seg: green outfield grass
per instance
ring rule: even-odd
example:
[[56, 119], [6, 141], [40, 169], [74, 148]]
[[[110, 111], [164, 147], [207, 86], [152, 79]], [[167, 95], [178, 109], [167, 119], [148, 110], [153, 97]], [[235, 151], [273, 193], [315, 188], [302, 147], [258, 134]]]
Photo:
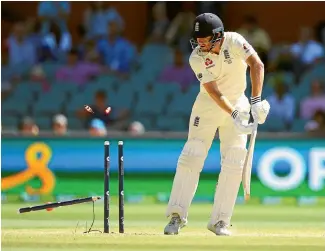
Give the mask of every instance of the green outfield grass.
[[[196, 250], [233, 251], [271, 251], [325, 251], [325, 228], [324, 224], [325, 210], [321, 207], [273, 206], [251, 205], [237, 205], [233, 219], [233, 237], [217, 237], [207, 230], [206, 226], [212, 205], [202, 204], [193, 204], [190, 211], [189, 224], [178, 236], [163, 236], [163, 229], [167, 221], [164, 215], [165, 205], [150, 204], [126, 205], [125, 222], [126, 234], [117, 234], [117, 206], [111, 207], [111, 228], [114, 233], [108, 235], [99, 233], [83, 234], [86, 223], [90, 224], [92, 217], [92, 203], [56, 209], [50, 212], [43, 211], [17, 215], [17, 209], [27, 204], [3, 204], [2, 205], [2, 231], [1, 235], [3, 251], [24, 251], [85, 250], [89, 251], [98, 250], [149, 250], [181, 250], [192, 251]], [[96, 218], [94, 229], [103, 229], [103, 204], [99, 202], [95, 204]]]

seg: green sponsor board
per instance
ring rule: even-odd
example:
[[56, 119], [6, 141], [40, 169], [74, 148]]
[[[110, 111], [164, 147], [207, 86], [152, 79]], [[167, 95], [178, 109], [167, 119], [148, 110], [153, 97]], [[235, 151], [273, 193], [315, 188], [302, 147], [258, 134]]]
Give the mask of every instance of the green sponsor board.
[[[91, 194], [95, 194], [99, 195], [103, 194], [104, 186], [104, 180], [103, 175], [91, 173], [75, 173], [71, 174], [63, 173], [56, 173], [56, 185], [52, 194], [56, 195], [63, 194], [68, 194], [80, 196], [87, 196]], [[142, 195], [155, 196], [161, 193], [169, 193], [171, 189], [172, 183], [174, 178], [173, 174], [153, 173], [140, 174], [132, 173], [125, 173], [125, 192], [126, 196]], [[253, 177], [251, 187], [251, 193], [252, 197], [274, 196], [324, 196], [324, 191], [315, 192], [310, 189], [307, 181], [302, 182], [296, 189], [285, 191], [280, 193], [263, 185], [256, 177]], [[208, 174], [202, 174], [200, 180], [196, 195], [199, 196], [213, 196], [215, 189], [218, 175]], [[5, 192], [7, 194], [20, 194], [25, 192], [26, 184], [36, 188], [42, 185], [39, 179], [33, 179], [26, 183], [15, 187]], [[116, 173], [112, 173], [110, 181], [110, 194], [114, 195], [118, 195], [118, 178]], [[239, 195], [243, 195], [243, 191], [241, 187], [240, 190]]]
[[[92, 194], [102, 195], [104, 185], [104, 176], [103, 172], [104, 164], [104, 139], [94, 138], [2, 138], [2, 193], [9, 194], [16, 194], [27, 193], [48, 195], [71, 194], [81, 196]], [[275, 196], [325, 196], [325, 139], [258, 139], [255, 147], [253, 163], [251, 193], [252, 197]], [[125, 187], [126, 196], [139, 194], [144, 195], [155, 196], [160, 193], [169, 193], [171, 188], [178, 157], [186, 140], [179, 139], [124, 139]], [[214, 141], [200, 178], [197, 196], [210, 196], [214, 193], [220, 167], [220, 155], [218, 141]], [[111, 194], [117, 194], [117, 139], [112, 139], [111, 144], [111, 190]], [[240, 195], [244, 194], [241, 187]]]

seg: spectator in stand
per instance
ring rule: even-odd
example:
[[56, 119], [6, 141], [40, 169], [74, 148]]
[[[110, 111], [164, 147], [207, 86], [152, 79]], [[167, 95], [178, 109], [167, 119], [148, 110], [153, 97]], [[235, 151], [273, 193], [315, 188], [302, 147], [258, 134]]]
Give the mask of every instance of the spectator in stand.
[[288, 92], [288, 88], [284, 83], [280, 82], [278, 82], [275, 86], [274, 93], [270, 96], [267, 99], [270, 104], [271, 107], [269, 115], [269, 118], [273, 118], [272, 117], [280, 119], [285, 123], [288, 129], [290, 129], [293, 121], [294, 120], [295, 108], [295, 101], [293, 96]]
[[241, 27], [237, 32], [243, 36], [254, 48], [258, 53], [261, 58], [261, 59], [266, 66], [267, 64], [267, 55], [271, 47], [271, 41], [269, 36], [267, 32], [259, 26], [258, 22], [256, 18], [252, 16], [246, 16]]
[[132, 67], [135, 60], [136, 52], [135, 46], [130, 42], [126, 39], [120, 35], [120, 30], [119, 32], [118, 24], [114, 21], [109, 22], [109, 34], [107, 38], [100, 39], [97, 44], [98, 51], [99, 51], [103, 58], [102, 59], [105, 65], [108, 66], [112, 73], [119, 75], [128, 74]]
[[169, 23], [169, 22], [166, 11], [166, 3], [164, 2], [157, 2], [153, 7], [152, 12], [153, 18], [153, 22], [151, 25], [150, 30], [150, 34], [148, 40], [148, 42], [153, 43], [164, 43], [165, 41], [165, 36]]
[[[121, 33], [124, 29], [124, 21], [120, 14], [119, 14], [115, 8], [110, 5], [110, 2], [105, 2], [105, 4], [109, 6], [106, 7], [106, 11], [107, 23], [108, 24], [112, 21], [116, 22], [117, 24], [118, 29]], [[108, 31], [109, 33], [109, 30]]]
[[66, 81], [70, 81], [75, 83], [79, 85], [83, 85], [85, 84], [93, 78], [99, 75], [104, 71], [103, 67], [98, 64], [84, 61], [78, 61], [78, 51], [74, 49], [73, 49], [69, 52], [67, 60], [67, 64], [58, 69], [56, 73], [56, 80]]
[[61, 136], [61, 135], [65, 135], [67, 134], [68, 126], [68, 121], [66, 117], [62, 114], [58, 114], [54, 116], [53, 121], [52, 127], [53, 129], [54, 134]]
[[325, 112], [325, 94], [322, 86], [319, 80], [315, 80], [311, 85], [311, 95], [305, 98], [301, 103], [300, 111], [301, 113], [301, 118], [306, 119], [311, 119], [314, 115], [317, 110], [320, 110]]
[[137, 136], [141, 135], [145, 133], [145, 128], [143, 124], [141, 122], [137, 121], [133, 121], [128, 127], [128, 132], [133, 136]]
[[[106, 92], [102, 90], [100, 90], [96, 92], [95, 96], [95, 100], [94, 104], [90, 105], [93, 111], [93, 113], [89, 113], [84, 109], [79, 110], [77, 113], [78, 117], [87, 119], [87, 121], [89, 125], [92, 119], [97, 119], [102, 120], [104, 124], [110, 128], [120, 129], [124, 129], [127, 125], [129, 115], [129, 111], [125, 110], [119, 110], [118, 108], [112, 107], [109, 103], [107, 97]], [[106, 110], [108, 106], [111, 106], [111, 111], [109, 114], [106, 114]]]
[[32, 43], [35, 47], [37, 52], [37, 59], [39, 59], [40, 52], [42, 43], [42, 38], [40, 30], [40, 24], [35, 18], [31, 17], [26, 20], [26, 35], [27, 37]]
[[313, 35], [311, 29], [307, 27], [303, 27], [300, 31], [300, 36], [299, 41], [291, 46], [290, 50], [292, 55], [294, 59], [295, 67], [295, 73], [299, 76], [311, 65], [319, 59], [323, 57], [324, 57], [324, 49], [321, 44], [313, 39]]
[[51, 29], [50, 30], [51, 23], [53, 23], [54, 22], [57, 26], [58, 25], [61, 33], [66, 32], [68, 32], [67, 20], [70, 13], [70, 2], [66, 1], [40, 1], [38, 7], [38, 15], [40, 19], [42, 22], [42, 33], [45, 35], [49, 33]]
[[96, 118], [102, 120], [105, 124], [111, 126], [115, 121], [114, 114], [115, 110], [113, 106], [112, 109], [111, 113], [107, 114], [105, 112], [106, 108], [111, 105], [107, 102], [107, 96], [105, 91], [101, 90], [100, 90], [96, 92], [95, 96], [95, 100], [94, 104], [90, 105], [93, 111], [93, 113], [88, 112], [84, 109], [79, 110], [78, 112], [78, 116], [82, 118], [86, 118], [88, 120], [88, 124], [92, 119]]
[[306, 123], [305, 130], [309, 132], [325, 132], [325, 112], [321, 110], [317, 110], [314, 115], [312, 120]]
[[189, 65], [184, 63], [184, 58], [182, 53], [178, 48], [174, 50], [174, 63], [171, 65], [165, 67], [162, 72], [159, 78], [159, 81], [166, 82], [176, 82], [181, 86], [182, 90], [186, 90], [190, 85], [192, 83], [196, 80], [195, 76]]
[[290, 49], [288, 45], [279, 45], [277, 46], [273, 46], [270, 51], [268, 55], [268, 72], [293, 72], [294, 70], [292, 57], [290, 51]]
[[303, 27], [300, 31], [300, 37], [299, 41], [291, 46], [291, 52], [295, 58], [299, 60], [303, 65], [309, 65], [315, 62], [315, 60], [320, 59], [318, 58], [324, 57], [324, 49], [321, 44], [314, 40], [313, 37], [312, 31], [311, 29], [307, 27]]
[[85, 26], [80, 25], [77, 27], [78, 39], [78, 48], [77, 46], [78, 54], [78, 58], [85, 61], [90, 62], [96, 63], [100, 63], [100, 59], [99, 52], [98, 50], [96, 41], [92, 39], [87, 38], [86, 31], [84, 27]]
[[97, 1], [89, 3], [89, 8], [85, 11], [84, 16], [84, 26], [86, 30], [87, 36], [87, 38], [92, 39], [99, 39], [106, 36], [107, 34], [107, 20], [105, 10], [103, 4], [105, 4], [101, 1]]
[[34, 65], [37, 61], [37, 56], [36, 47], [31, 40], [30, 41], [26, 35], [26, 28], [24, 23], [23, 22], [19, 22], [14, 25], [12, 34], [10, 36], [7, 41], [8, 52], [9, 56], [9, 65], [18, 69], [19, 66], [30, 66]]
[[109, 30], [107, 28], [109, 22], [113, 21], [117, 22], [118, 27], [119, 31], [122, 31], [124, 26], [124, 22], [122, 18], [114, 7], [106, 8], [103, 6], [109, 2], [96, 1], [89, 4], [89, 8], [85, 11], [84, 16], [84, 26], [87, 32], [87, 38], [92, 39], [100, 39], [105, 37], [109, 34]]
[[195, 19], [196, 15], [194, 14], [195, 12], [195, 3], [193, 2], [183, 2], [182, 7], [182, 11], [178, 13], [174, 19], [172, 21], [167, 31], [166, 36], [166, 40], [168, 44], [171, 44], [181, 48], [182, 52], [186, 54], [192, 51], [189, 41], [191, 38], [193, 26], [193, 23]]
[[39, 129], [37, 125], [31, 117], [24, 117], [19, 126], [19, 131], [24, 135], [30, 135], [30, 136], [34, 135], [34, 136], [38, 135], [39, 131]]
[[105, 136], [107, 134], [107, 130], [105, 125], [103, 121], [95, 118], [96, 119], [92, 119], [90, 123], [89, 132], [91, 136]]
[[85, 41], [79, 48], [79, 57], [86, 62], [99, 63], [100, 63], [100, 57], [96, 43], [94, 40], [87, 40], [89, 41]]
[[64, 61], [66, 53], [69, 52], [72, 46], [72, 41], [70, 33], [67, 31], [61, 31], [59, 26], [55, 23], [54, 22], [50, 23], [50, 33], [49, 33], [43, 37], [42, 45], [43, 49], [42, 51], [43, 55], [43, 61], [49, 60], [60, 61]]

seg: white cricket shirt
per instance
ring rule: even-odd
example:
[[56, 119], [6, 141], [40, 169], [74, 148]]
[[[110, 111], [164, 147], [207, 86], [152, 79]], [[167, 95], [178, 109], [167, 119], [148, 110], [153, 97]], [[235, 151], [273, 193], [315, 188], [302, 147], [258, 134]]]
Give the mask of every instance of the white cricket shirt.
[[225, 32], [224, 39], [219, 55], [214, 53], [209, 53], [204, 56], [199, 55], [198, 52], [199, 47], [193, 50], [192, 54], [190, 55], [189, 62], [192, 69], [200, 82], [200, 92], [207, 93], [203, 85], [205, 83], [215, 81], [221, 93], [230, 100], [235, 100], [242, 96], [246, 88], [246, 72], [247, 68], [246, 59], [253, 54], [256, 53], [253, 47], [239, 34], [235, 32]]

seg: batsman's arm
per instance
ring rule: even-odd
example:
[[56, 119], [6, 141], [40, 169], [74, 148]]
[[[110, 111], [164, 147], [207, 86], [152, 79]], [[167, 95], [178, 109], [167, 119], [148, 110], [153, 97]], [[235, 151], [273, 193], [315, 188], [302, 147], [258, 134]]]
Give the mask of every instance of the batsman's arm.
[[270, 108], [270, 106], [267, 100], [261, 100], [261, 96], [262, 92], [264, 77], [264, 66], [257, 53], [255, 53], [248, 57], [246, 61], [247, 63], [250, 67], [250, 75], [252, 84], [251, 103], [251, 111], [254, 121], [258, 123], [259, 124], [263, 124], [265, 121], [269, 112]]
[[253, 54], [247, 58], [246, 63], [249, 65], [250, 69], [250, 75], [252, 87], [252, 91], [251, 96], [253, 100], [255, 97], [259, 97], [259, 100], [261, 99], [260, 96], [261, 97], [264, 79], [264, 65], [257, 53]]
[[216, 82], [217, 81], [212, 81], [203, 84], [204, 87], [210, 96], [217, 104], [219, 106], [225, 111], [229, 114], [231, 115], [234, 110], [235, 110], [234, 108], [227, 98], [224, 96], [222, 94], [218, 89]]
[[222, 95], [222, 93], [218, 90], [217, 86], [216, 81], [212, 81], [203, 84], [204, 87], [209, 94], [212, 99], [216, 102], [218, 106], [230, 115], [234, 121], [235, 125], [240, 131], [241, 133], [246, 134], [251, 134], [255, 125], [251, 123], [247, 125], [248, 124], [245, 124], [240, 115], [239, 111], [235, 109], [226, 97]]
[[226, 97], [222, 95], [218, 88], [216, 80], [217, 78], [212, 72], [208, 71], [206, 67], [202, 58], [197, 56], [193, 56], [192, 58], [191, 56], [189, 62], [192, 69], [200, 83], [206, 90], [211, 97], [217, 104], [219, 106], [226, 112], [227, 112], [230, 116], [234, 110], [235, 112], [235, 109]]
[[251, 96], [252, 104], [256, 103], [254, 99], [258, 99], [257, 102], [261, 102], [261, 96], [264, 78], [264, 66], [253, 46], [249, 44], [247, 40], [241, 35], [237, 33], [236, 32], [234, 43], [232, 48], [235, 55], [236, 55], [242, 60], [246, 62], [246, 63], [250, 68], [250, 75], [252, 86], [252, 91]]
[[217, 77], [211, 72], [207, 70], [203, 60], [201, 57], [197, 57], [193, 56], [195, 57], [190, 57], [190, 58], [189, 62], [192, 69], [200, 83], [206, 90], [211, 97], [217, 104], [219, 106], [225, 111], [229, 114], [231, 115], [232, 113], [235, 109], [226, 97], [222, 95], [222, 94], [219, 90], [216, 81]]
[[203, 61], [202, 58], [196, 57], [190, 57], [189, 61], [192, 69], [203, 87], [220, 108], [229, 114], [233, 119], [236, 126], [242, 133], [246, 134], [250, 134], [252, 131], [252, 124], [247, 125], [240, 115], [238, 109], [237, 111], [230, 102], [219, 90], [216, 82], [217, 78], [214, 74], [207, 70]]

